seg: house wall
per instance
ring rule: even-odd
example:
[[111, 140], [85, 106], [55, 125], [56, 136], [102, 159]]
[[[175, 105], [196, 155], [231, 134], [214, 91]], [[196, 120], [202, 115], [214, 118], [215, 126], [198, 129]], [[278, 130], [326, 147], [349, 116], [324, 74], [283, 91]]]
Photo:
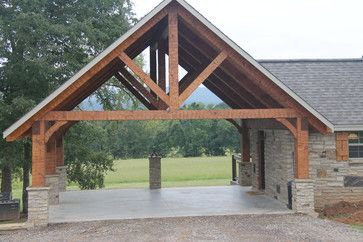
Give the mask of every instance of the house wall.
[[[309, 139], [310, 178], [314, 181], [314, 186], [315, 208], [318, 209], [322, 208], [326, 205], [336, 203], [340, 201], [363, 201], [363, 187], [344, 187], [344, 176], [359, 176], [363, 177], [363, 160], [336, 161], [335, 134], [326, 135], [316, 134], [310, 134]], [[288, 130], [265, 130], [265, 175], [266, 187], [265, 192], [286, 204], [288, 203], [288, 197], [287, 182], [294, 180], [294, 139]], [[253, 170], [252, 173], [252, 185], [254, 189], [259, 189], [258, 178], [260, 169], [258, 155], [258, 130], [251, 130], [251, 153]]]

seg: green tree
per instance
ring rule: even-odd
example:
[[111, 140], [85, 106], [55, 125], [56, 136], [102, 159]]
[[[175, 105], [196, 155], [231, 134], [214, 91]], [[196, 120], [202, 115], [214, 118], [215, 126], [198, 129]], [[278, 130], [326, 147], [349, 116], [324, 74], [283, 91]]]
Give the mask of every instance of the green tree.
[[[14, 122], [32, 106], [44, 99], [50, 92], [56, 88], [126, 31], [135, 22], [131, 0], [50, 0], [1, 0], [0, 5], [0, 102], [1, 114], [6, 113], [6, 115], [1, 115], [1, 126], [2, 130]], [[29, 152], [28, 143], [23, 141], [16, 142], [9, 144], [1, 140], [0, 165], [2, 169], [2, 182], [4, 189], [12, 189], [7, 184], [11, 184], [11, 171], [22, 162], [24, 171], [29, 166], [24, 160], [29, 159], [30, 155], [19, 151]], [[18, 104], [18, 100], [25, 100], [29, 106], [22, 106], [15, 110], [14, 105]]]
[[67, 142], [65, 144], [65, 161], [67, 165], [68, 179], [78, 184], [81, 189], [92, 189], [104, 187], [104, 174], [108, 171], [112, 170], [113, 164], [113, 157], [111, 157], [107, 142], [108, 134], [102, 123], [82, 122], [71, 128], [71, 132], [68, 132], [66, 138]]

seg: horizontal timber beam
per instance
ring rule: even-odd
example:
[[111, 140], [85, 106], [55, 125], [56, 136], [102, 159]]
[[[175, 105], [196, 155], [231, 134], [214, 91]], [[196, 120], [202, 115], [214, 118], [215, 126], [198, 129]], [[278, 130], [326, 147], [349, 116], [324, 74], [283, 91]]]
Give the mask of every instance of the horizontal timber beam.
[[163, 110], [151, 111], [81, 111], [56, 111], [50, 112], [42, 118], [43, 120], [56, 121], [99, 121], [105, 120], [106, 121], [115, 121], [138, 120], [182, 120], [205, 119], [259, 119], [282, 118], [295, 118], [300, 116], [292, 109], [232, 109], [230, 110], [183, 110], [167, 111]]

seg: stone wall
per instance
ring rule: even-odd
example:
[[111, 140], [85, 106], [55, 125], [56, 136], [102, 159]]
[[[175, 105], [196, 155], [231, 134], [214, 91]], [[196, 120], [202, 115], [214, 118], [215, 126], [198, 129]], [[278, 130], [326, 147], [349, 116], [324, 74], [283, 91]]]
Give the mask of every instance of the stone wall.
[[44, 226], [48, 224], [49, 202], [49, 188], [46, 187], [42, 188], [29, 188], [31, 187], [27, 188], [28, 194], [28, 222], [36, 226]]
[[251, 174], [252, 172], [252, 163], [250, 162], [246, 162], [238, 161], [238, 184], [242, 186], [251, 186], [252, 184]]
[[[293, 180], [294, 176], [294, 139], [288, 130], [265, 130], [265, 193], [277, 199], [286, 204], [288, 204], [288, 182]], [[258, 152], [258, 132], [254, 129], [251, 133], [251, 151], [253, 171], [252, 176], [252, 184], [254, 189], [259, 189], [259, 178], [260, 170]]]
[[45, 183], [46, 187], [49, 187], [49, 203], [50, 205], [54, 205], [59, 204], [59, 175], [57, 174], [55, 175], [49, 175], [45, 176]]
[[[327, 204], [332, 204], [341, 201], [358, 201], [363, 200], [363, 187], [344, 187], [344, 176], [359, 176], [363, 177], [363, 160], [336, 161], [335, 134], [326, 135], [316, 134], [310, 134], [309, 139], [310, 179], [314, 180], [314, 188], [315, 208], [319, 209], [323, 207]], [[265, 171], [266, 193], [287, 204], [288, 198], [287, 183], [294, 180], [294, 139], [288, 130], [265, 130]], [[260, 167], [258, 157], [258, 130], [251, 130], [251, 153], [253, 170], [252, 175], [252, 183], [254, 190], [259, 188], [258, 179]]]
[[266, 187], [265, 192], [286, 204], [288, 204], [288, 182], [294, 180], [294, 139], [290, 132], [286, 130], [265, 130], [265, 174]]
[[295, 179], [292, 183], [292, 207], [293, 211], [304, 214], [315, 215], [314, 208], [315, 210], [314, 203], [314, 180], [308, 179]]
[[363, 159], [359, 160], [340, 161], [336, 161], [335, 135], [333, 134], [329, 135], [311, 134], [309, 141], [309, 146], [310, 154], [309, 152], [310, 164], [310, 176], [315, 182], [315, 205], [316, 209], [320, 209], [329, 204], [333, 204], [342, 201], [363, 201], [363, 187], [344, 187], [344, 176], [359, 176], [363, 177]]
[[161, 187], [161, 157], [155, 156], [150, 156], [149, 159], [149, 185], [150, 189], [160, 189]]
[[65, 166], [60, 166], [56, 168], [56, 172], [59, 176], [59, 192], [64, 192], [66, 191], [67, 183], [67, 167]]

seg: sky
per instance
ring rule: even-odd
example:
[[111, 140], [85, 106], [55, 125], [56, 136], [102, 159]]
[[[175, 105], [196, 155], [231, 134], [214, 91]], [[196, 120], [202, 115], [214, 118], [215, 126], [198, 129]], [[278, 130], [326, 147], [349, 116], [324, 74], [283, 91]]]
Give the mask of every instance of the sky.
[[[363, 58], [363, 1], [359, 0], [306, 0], [302, 1], [294, 0], [226, 0], [221, 1], [213, 0], [186, 0], [197, 10], [241, 47], [256, 59], [291, 59], [322, 58]], [[161, 0], [133, 0], [136, 14], [139, 18], [145, 15], [161, 2]]]

